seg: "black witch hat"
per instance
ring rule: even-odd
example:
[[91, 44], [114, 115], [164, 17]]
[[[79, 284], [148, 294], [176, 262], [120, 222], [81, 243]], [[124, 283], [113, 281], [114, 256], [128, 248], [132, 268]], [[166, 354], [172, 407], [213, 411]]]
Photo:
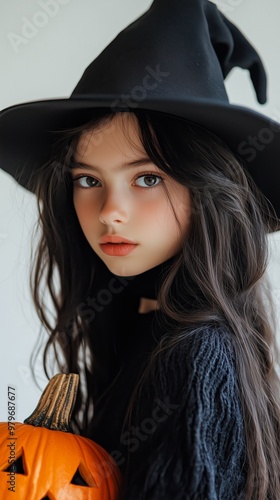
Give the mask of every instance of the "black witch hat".
[[259, 103], [266, 103], [266, 77], [263, 65], [257, 53], [240, 31], [209, 0], [154, 0], [149, 10], [119, 34], [86, 69], [70, 98], [29, 102], [4, 109], [0, 114], [0, 166], [24, 187], [32, 191], [31, 176], [49, 157], [57, 139], [57, 131], [83, 123], [90, 115], [91, 111], [97, 108], [110, 108], [113, 112], [139, 109], [157, 111], [183, 118], [203, 126], [221, 138], [242, 161], [256, 183], [280, 217], [280, 198], [279, 194], [280, 178], [279, 158], [280, 154], [280, 125], [263, 115], [245, 107], [230, 104], [223, 81], [233, 67], [238, 66], [249, 71]]

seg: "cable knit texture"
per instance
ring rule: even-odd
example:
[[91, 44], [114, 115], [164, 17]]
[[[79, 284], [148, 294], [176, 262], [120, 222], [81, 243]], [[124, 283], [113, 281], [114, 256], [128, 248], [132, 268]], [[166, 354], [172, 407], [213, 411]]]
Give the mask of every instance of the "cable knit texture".
[[[137, 450], [135, 435], [131, 448], [127, 487], [124, 493], [125, 500], [161, 500], [200, 499], [207, 500], [244, 498], [245, 474], [245, 453], [243, 419], [238, 392], [234, 353], [229, 332], [223, 329], [206, 328], [192, 334], [173, 350], [170, 356], [165, 356], [155, 378], [142, 398], [141, 408], [137, 419], [139, 434]], [[162, 391], [161, 399], [152, 400], [151, 394], [153, 386]]]
[[154, 313], [139, 314], [134, 324], [129, 324], [127, 342], [116, 347], [116, 357], [119, 361], [119, 371], [106, 392], [96, 401], [90, 437], [107, 449], [120, 467], [125, 480], [122, 500], [228, 500], [243, 499], [246, 476], [246, 457], [243, 418], [238, 386], [235, 358], [231, 333], [224, 327], [205, 326], [183, 336], [170, 353], [161, 353], [160, 361], [140, 392], [138, 405], [132, 415], [130, 435], [126, 426], [122, 428], [130, 397], [150, 354], [165, 334], [156, 323]]

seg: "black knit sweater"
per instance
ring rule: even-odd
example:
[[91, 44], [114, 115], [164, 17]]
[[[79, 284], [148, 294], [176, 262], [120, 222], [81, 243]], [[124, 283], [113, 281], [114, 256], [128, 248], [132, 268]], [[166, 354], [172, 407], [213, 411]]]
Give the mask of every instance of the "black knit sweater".
[[148, 355], [158, 342], [161, 333], [150, 330], [154, 314], [140, 315], [128, 342], [119, 375], [111, 388], [95, 407], [94, 424], [91, 437], [111, 453], [123, 473], [125, 480], [123, 500], [153, 500], [222, 499], [227, 500], [244, 498], [244, 489], [246, 477], [246, 460], [243, 419], [238, 390], [234, 353], [230, 335], [224, 328], [205, 327], [181, 340], [168, 356], [164, 355], [160, 364], [149, 381], [145, 384], [139, 400], [138, 411], [134, 412], [130, 434], [122, 425], [129, 398], [141, 370], [145, 365]]

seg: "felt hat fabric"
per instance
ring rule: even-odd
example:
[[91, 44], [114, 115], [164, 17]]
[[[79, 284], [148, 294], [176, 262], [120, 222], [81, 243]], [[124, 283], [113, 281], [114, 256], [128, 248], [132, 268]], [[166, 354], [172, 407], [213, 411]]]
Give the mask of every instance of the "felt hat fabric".
[[266, 74], [260, 57], [245, 37], [218, 9], [215, 4], [207, 0], [154, 0], [150, 8], [116, 37], [87, 68], [69, 98], [29, 102], [6, 108], [0, 112], [0, 167], [11, 175], [25, 188], [32, 191], [31, 174], [49, 158], [59, 136], [58, 131], [89, 121], [94, 108], [110, 108], [112, 112], [140, 110], [158, 111], [189, 120], [206, 128], [221, 138], [242, 161], [256, 183], [280, 217], [280, 198], [279, 194], [280, 176], [279, 160], [280, 154], [280, 124], [263, 115], [245, 107], [230, 104], [223, 81], [234, 66], [238, 66], [249, 71], [259, 104], [266, 102]]

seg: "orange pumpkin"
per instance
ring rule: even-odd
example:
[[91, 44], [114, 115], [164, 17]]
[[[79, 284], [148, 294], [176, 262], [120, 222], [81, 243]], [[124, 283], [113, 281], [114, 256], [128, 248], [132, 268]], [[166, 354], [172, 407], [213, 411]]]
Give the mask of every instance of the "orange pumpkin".
[[22, 423], [17, 422], [13, 425], [9, 422], [0, 422], [0, 500], [18, 499], [27, 500], [115, 500], [120, 498], [121, 478], [119, 469], [111, 456], [101, 446], [87, 438], [71, 433], [69, 423], [72, 410], [75, 402], [79, 378], [78, 374], [58, 374], [53, 377], [44, 391], [34, 412]]

